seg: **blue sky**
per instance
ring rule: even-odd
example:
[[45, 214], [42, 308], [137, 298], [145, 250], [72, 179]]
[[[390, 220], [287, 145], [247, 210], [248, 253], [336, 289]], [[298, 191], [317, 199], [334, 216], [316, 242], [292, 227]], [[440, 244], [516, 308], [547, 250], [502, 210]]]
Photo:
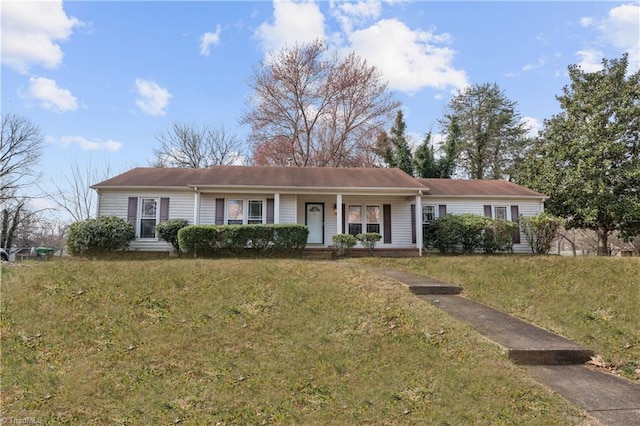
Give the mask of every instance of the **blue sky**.
[[634, 71], [640, 66], [640, 2], [529, 2], [323, 1], [77, 2], [50, 1], [45, 3], [2, 1], [2, 111], [25, 116], [41, 128], [46, 143], [41, 165], [44, 172], [40, 185], [60, 180], [70, 163], [102, 165], [108, 163], [115, 174], [136, 166], [146, 166], [158, 144], [155, 136], [176, 122], [221, 126], [244, 140], [249, 130], [238, 123], [250, 93], [247, 83], [253, 68], [272, 50], [321, 37], [340, 52], [354, 51], [380, 69], [397, 99], [401, 101], [409, 132], [417, 141], [428, 131], [439, 132], [437, 121], [454, 92], [470, 84], [497, 83], [509, 98], [517, 102], [520, 113], [534, 130], [559, 110], [555, 97], [568, 82], [567, 65], [577, 63], [588, 71], [598, 70], [602, 58], [618, 58], [627, 51]]

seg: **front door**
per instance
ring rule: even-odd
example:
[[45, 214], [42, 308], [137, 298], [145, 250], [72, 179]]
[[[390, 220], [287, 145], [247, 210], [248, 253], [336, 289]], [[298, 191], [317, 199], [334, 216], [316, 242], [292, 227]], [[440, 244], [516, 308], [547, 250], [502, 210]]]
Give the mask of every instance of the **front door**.
[[306, 203], [306, 224], [309, 230], [308, 239], [307, 244], [324, 244], [324, 204], [318, 203]]

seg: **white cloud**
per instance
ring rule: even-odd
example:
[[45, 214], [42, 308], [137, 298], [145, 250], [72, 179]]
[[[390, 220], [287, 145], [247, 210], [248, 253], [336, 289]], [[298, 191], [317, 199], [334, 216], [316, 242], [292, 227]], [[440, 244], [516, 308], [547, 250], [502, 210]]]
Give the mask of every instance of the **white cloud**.
[[[90, 140], [82, 136], [61, 136], [58, 141], [62, 147], [66, 148], [73, 145], [77, 145], [84, 151], [118, 151], [122, 147], [122, 143], [110, 139], [105, 141], [98, 139]], [[50, 139], [50, 142], [55, 142], [55, 139]]]
[[613, 46], [629, 54], [629, 62], [632, 70], [637, 70], [640, 66], [640, 4], [627, 4], [615, 7], [610, 10], [607, 17], [599, 24], [598, 28], [605, 40]]
[[436, 45], [436, 43], [442, 43], [451, 37], [447, 34], [435, 34], [431, 31], [417, 30], [413, 31], [402, 22], [396, 19], [383, 19], [365, 29], [355, 31], [347, 36], [350, 43], [349, 49], [354, 50], [382, 72], [385, 78], [389, 80], [390, 88], [410, 93], [415, 92], [425, 87], [431, 87], [441, 89], [449, 88], [460, 89], [468, 85], [467, 74], [462, 70], [456, 69], [452, 64], [455, 52], [450, 48]]
[[378, 18], [382, 12], [382, 6], [380, 1], [374, 0], [361, 0], [354, 2], [346, 2], [331, 0], [330, 3], [330, 7], [334, 16], [345, 32], [352, 32], [354, 25], [361, 25], [369, 20]]
[[584, 27], [588, 27], [592, 25], [594, 23], [594, 19], [591, 17], [584, 17], [580, 19], [580, 25]]
[[58, 67], [62, 61], [63, 55], [59, 42], [67, 40], [73, 32], [74, 27], [84, 25], [74, 17], [68, 17], [63, 9], [62, 1], [35, 2], [29, 1], [7, 1], [2, 3], [1, 11], [2, 29], [2, 63], [21, 73], [28, 73], [30, 65], [38, 65], [51, 69]]
[[170, 99], [172, 96], [167, 89], [159, 86], [155, 81], [139, 79], [136, 79], [135, 83], [138, 96], [136, 100], [136, 105], [145, 113], [156, 116], [164, 115]]
[[289, 0], [274, 1], [274, 23], [262, 23], [255, 32], [255, 36], [259, 39], [265, 51], [270, 52], [276, 50], [285, 46], [297, 43], [307, 43], [315, 40], [319, 38], [324, 38], [324, 17], [316, 3], [310, 2], [297, 2]]
[[542, 128], [542, 124], [538, 119], [531, 117], [524, 116], [521, 120], [525, 126], [529, 129], [528, 134], [529, 137], [535, 137]]
[[21, 96], [39, 101], [42, 107], [59, 112], [75, 111], [78, 107], [76, 97], [67, 89], [60, 88], [54, 80], [42, 77], [32, 77], [28, 80], [30, 84], [28, 90]]
[[534, 69], [543, 67], [546, 63], [548, 58], [544, 57], [540, 57], [536, 63], [531, 63], [524, 65], [521, 71], [526, 72], [530, 71]]
[[577, 56], [581, 58], [577, 65], [585, 72], [596, 72], [602, 70], [602, 60], [604, 55], [601, 51], [594, 49], [584, 49], [576, 52], [575, 56]]
[[210, 52], [210, 46], [214, 46], [218, 45], [220, 41], [221, 26], [217, 24], [215, 33], [207, 32], [202, 35], [200, 41], [200, 54], [204, 56], [209, 56]]

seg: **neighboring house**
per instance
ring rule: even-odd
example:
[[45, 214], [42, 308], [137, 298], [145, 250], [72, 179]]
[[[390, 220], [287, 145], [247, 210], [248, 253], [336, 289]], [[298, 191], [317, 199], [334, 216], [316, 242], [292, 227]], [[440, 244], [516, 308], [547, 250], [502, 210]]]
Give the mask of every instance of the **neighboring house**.
[[[410, 249], [422, 254], [422, 226], [444, 213], [489, 213], [493, 216], [515, 221], [519, 215], [533, 216], [543, 211], [545, 196], [512, 183], [501, 181], [475, 181], [428, 179], [415, 179], [398, 169], [380, 168], [319, 168], [228, 166], [214, 166], [206, 169], [137, 168], [92, 186], [98, 193], [97, 216], [114, 215], [129, 220], [135, 226], [136, 238], [129, 247], [134, 250], [151, 251], [171, 251], [171, 245], [157, 239], [154, 228], [157, 223], [174, 218], [186, 218], [192, 224], [287, 224], [294, 223], [307, 225], [309, 229], [308, 248], [324, 248], [332, 246], [332, 236], [339, 233], [379, 232], [383, 237], [377, 247], [384, 249]], [[526, 244], [516, 243], [513, 251], [528, 252]]]

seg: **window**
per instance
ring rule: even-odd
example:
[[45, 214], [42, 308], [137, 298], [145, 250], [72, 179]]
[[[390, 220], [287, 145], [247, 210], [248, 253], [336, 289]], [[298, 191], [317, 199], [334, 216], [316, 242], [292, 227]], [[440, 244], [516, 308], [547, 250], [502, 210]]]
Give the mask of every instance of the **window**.
[[263, 224], [263, 205], [262, 200], [249, 200], [248, 205], [248, 224]]
[[507, 213], [507, 207], [505, 206], [495, 206], [494, 209], [494, 218], [497, 219], [504, 220], [508, 220]]
[[140, 230], [140, 238], [156, 238], [155, 229], [157, 221], [157, 198], [142, 198], [141, 201]]
[[362, 232], [362, 207], [358, 205], [349, 205], [347, 218], [348, 220], [348, 233], [354, 236]]
[[376, 233], [380, 233], [380, 206], [366, 206], [366, 232], [371, 233], [375, 232]]
[[423, 205], [422, 208], [422, 223], [425, 224], [430, 224], [435, 220], [436, 216], [436, 206], [434, 205]]
[[422, 205], [422, 223], [423, 237], [429, 235], [430, 228], [436, 218], [436, 205]]
[[231, 225], [252, 224], [260, 224], [264, 223], [264, 204], [263, 200], [254, 200], [230, 199], [227, 202], [227, 224]]

